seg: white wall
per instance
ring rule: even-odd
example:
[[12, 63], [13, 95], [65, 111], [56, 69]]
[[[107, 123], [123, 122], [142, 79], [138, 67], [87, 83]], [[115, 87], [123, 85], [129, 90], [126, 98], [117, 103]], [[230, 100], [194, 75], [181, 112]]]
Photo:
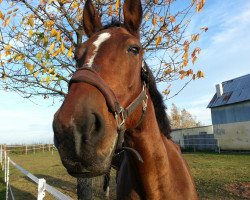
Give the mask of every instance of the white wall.
[[224, 150], [250, 150], [250, 121], [245, 121], [247, 122], [240, 122], [234, 123], [222, 124], [214, 125], [214, 130], [215, 138], [218, 139], [220, 148]]
[[173, 130], [171, 134], [172, 137], [174, 141], [178, 142], [182, 146], [184, 146], [183, 141], [184, 137], [182, 136], [187, 135], [198, 135], [202, 132], [207, 132], [207, 134], [213, 134], [213, 126], [211, 125], [207, 126], [204, 126], [191, 128], [181, 129]]

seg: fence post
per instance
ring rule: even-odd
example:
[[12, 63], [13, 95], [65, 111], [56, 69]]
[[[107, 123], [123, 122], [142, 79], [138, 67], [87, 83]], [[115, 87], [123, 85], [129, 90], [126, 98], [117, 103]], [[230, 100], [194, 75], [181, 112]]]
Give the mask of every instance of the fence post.
[[45, 196], [46, 182], [46, 180], [42, 178], [43, 179], [39, 179], [38, 182], [38, 193], [37, 200], [43, 200], [43, 199]]
[[5, 151], [3, 149], [2, 156], [2, 160], [3, 158], [2, 163], [3, 161], [2, 166], [2, 171], [4, 171], [5, 167], [4, 169], [5, 165], [4, 153]]
[[52, 144], [52, 156], [54, 152], [53, 153], [54, 147]]
[[4, 153], [4, 168], [5, 180], [5, 184], [7, 180], [7, 159], [6, 150]]
[[2, 150], [2, 146], [1, 144], [0, 155], [0, 159], [1, 167], [3, 163], [1, 162], [3, 162], [2, 155], [3, 157]]
[[9, 184], [9, 159], [10, 159], [8, 156], [7, 163], [7, 169], [5, 169], [6, 173], [6, 200], [8, 200], [8, 196]]
[[44, 143], [43, 145], [43, 153], [44, 151]]
[[49, 152], [50, 150], [50, 143], [49, 145]]

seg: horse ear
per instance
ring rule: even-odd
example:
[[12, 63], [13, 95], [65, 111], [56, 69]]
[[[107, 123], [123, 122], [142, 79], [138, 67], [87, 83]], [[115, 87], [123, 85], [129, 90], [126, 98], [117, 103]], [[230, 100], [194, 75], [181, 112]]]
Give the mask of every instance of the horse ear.
[[101, 23], [101, 19], [100, 19], [98, 11], [97, 11], [93, 5], [91, 0], [87, 0], [84, 7], [83, 14], [83, 27], [87, 36], [90, 37], [99, 30], [103, 27]]
[[125, 0], [123, 8], [124, 18], [124, 24], [127, 29], [129, 32], [137, 37], [139, 37], [140, 26], [142, 19], [142, 11], [141, 0]]

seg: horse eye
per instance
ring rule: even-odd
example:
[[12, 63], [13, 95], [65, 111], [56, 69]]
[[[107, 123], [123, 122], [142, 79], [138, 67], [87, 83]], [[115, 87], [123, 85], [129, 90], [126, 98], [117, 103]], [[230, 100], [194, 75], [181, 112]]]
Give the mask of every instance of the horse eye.
[[130, 52], [134, 55], [138, 55], [140, 50], [140, 47], [136, 46], [131, 46], [128, 48], [128, 52]]

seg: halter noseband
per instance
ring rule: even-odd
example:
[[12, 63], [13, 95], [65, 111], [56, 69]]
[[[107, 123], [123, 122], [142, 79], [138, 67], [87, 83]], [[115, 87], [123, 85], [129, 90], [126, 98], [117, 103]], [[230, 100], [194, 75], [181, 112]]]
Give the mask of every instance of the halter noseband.
[[[113, 114], [116, 121], [118, 137], [116, 149], [128, 150], [135, 154], [135, 155], [139, 161], [143, 162], [143, 161], [139, 153], [135, 150], [129, 147], [122, 147], [122, 143], [124, 139], [124, 133], [126, 130], [125, 124], [127, 119], [133, 112], [138, 106], [142, 104], [143, 108], [142, 109], [142, 114], [135, 128], [139, 126], [143, 120], [146, 112], [147, 106], [147, 100], [148, 98], [146, 88], [146, 84], [144, 81], [143, 84], [142, 90], [140, 93], [130, 105], [125, 108], [122, 107], [119, 103], [116, 96], [113, 91], [108, 85], [93, 68], [88, 67], [85, 65], [78, 69], [73, 75], [69, 83], [69, 89], [72, 83], [77, 83], [81, 82], [89, 84], [97, 88], [102, 94], [105, 98], [108, 107]], [[143, 60], [142, 69], [142, 74], [146, 73], [146, 69]]]

